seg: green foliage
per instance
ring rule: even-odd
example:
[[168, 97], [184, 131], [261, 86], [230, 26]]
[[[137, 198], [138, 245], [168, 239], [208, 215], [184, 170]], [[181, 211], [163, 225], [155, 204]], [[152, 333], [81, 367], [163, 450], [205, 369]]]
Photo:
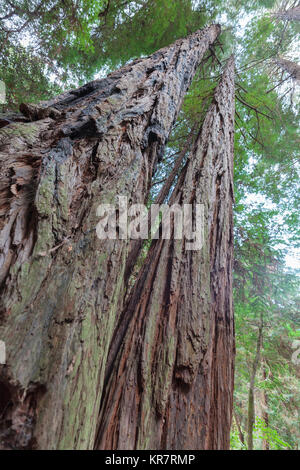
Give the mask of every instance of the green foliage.
[[295, 332], [292, 327], [291, 329], [290, 323], [289, 325], [288, 322], [285, 326], [288, 332], [289, 337], [294, 338], [300, 338], [300, 329], [297, 329]]
[[0, 64], [0, 77], [4, 82], [6, 86], [6, 104], [0, 106], [4, 112], [7, 109], [16, 109], [19, 103], [25, 100], [29, 102], [36, 102], [48, 99], [52, 96], [59, 94], [62, 90], [58, 83], [52, 82], [47, 78], [47, 68], [44, 62], [40, 59], [36, 58], [33, 51], [17, 44], [6, 43], [5, 54]]
[[[290, 445], [280, 437], [277, 431], [267, 426], [263, 419], [257, 418], [255, 422], [254, 429], [254, 436], [255, 448], [256, 450], [260, 449], [260, 441], [262, 440], [266, 442], [270, 450], [290, 450], [292, 449]], [[230, 436], [230, 450], [247, 450], [247, 445], [241, 442], [238, 430], [233, 426]]]
[[237, 429], [233, 426], [231, 430], [230, 437], [230, 449], [233, 450], [246, 450], [246, 445], [242, 443], [239, 437], [239, 433]]
[[291, 449], [291, 446], [281, 438], [276, 430], [271, 428], [267, 426], [263, 420], [257, 417], [255, 424], [255, 433], [254, 435], [256, 439], [263, 439], [269, 444], [270, 450], [284, 450]]
[[[296, 275], [285, 270], [281, 253], [272, 247], [273, 243], [271, 229], [267, 230], [268, 225], [268, 214], [258, 212], [250, 215], [251, 226], [243, 218], [243, 227], [237, 228], [235, 256], [234, 298], [236, 325], [236, 366], [235, 407], [241, 417], [243, 429], [247, 430], [247, 415], [248, 393], [251, 367], [255, 356], [258, 331], [258, 315], [263, 314], [263, 348], [261, 354], [261, 362], [255, 384], [255, 401], [257, 413], [261, 413], [260, 409], [267, 411], [269, 422], [268, 426], [274, 433], [268, 432], [275, 442], [276, 436], [293, 448], [299, 445], [300, 431], [298, 416], [299, 400], [298, 392], [300, 384], [296, 367], [292, 362], [292, 343], [290, 337], [290, 329], [293, 333], [299, 326], [299, 300], [298, 296], [299, 286], [299, 280]], [[267, 409], [265, 410], [264, 400], [267, 396]]]

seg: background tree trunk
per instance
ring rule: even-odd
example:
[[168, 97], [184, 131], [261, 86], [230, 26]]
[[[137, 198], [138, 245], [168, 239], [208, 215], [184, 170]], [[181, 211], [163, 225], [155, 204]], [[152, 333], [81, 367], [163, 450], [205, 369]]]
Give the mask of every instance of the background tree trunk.
[[108, 348], [119, 314], [118, 306], [123, 296], [123, 277], [128, 246], [124, 240], [99, 240], [96, 235], [96, 210], [100, 203], [115, 203], [116, 195], [127, 196], [131, 203], [143, 203], [147, 197], [153, 171], [163, 149], [185, 93], [203, 56], [220, 32], [220, 26], [213, 25], [157, 52], [148, 58], [136, 60], [102, 80], [97, 80], [38, 106], [22, 104], [21, 109], [30, 122], [8, 124], [2, 120], [0, 165], [1, 169], [0, 192], [0, 260], [1, 298], [0, 313], [1, 323], [0, 338], [7, 343], [7, 364], [1, 367], [0, 386], [1, 404], [0, 446], [4, 448], [89, 449], [93, 447]]
[[187, 240], [157, 240], [153, 242], [113, 337], [108, 359], [104, 391], [101, 406], [96, 449], [228, 449], [232, 407], [234, 346], [231, 272], [233, 255], [232, 212], [233, 190], [234, 78], [234, 61], [230, 59], [188, 161], [180, 177], [168, 204], [204, 204], [204, 244], [202, 250], [186, 251]]
[[[262, 418], [264, 422], [266, 427], [269, 427], [269, 420], [268, 405], [269, 407], [267, 390], [263, 388], [262, 393], [262, 410], [263, 410], [262, 414]], [[264, 382], [268, 379], [267, 372], [267, 365], [265, 360], [263, 360], [263, 365], [262, 370]], [[264, 438], [263, 441], [263, 450], [270, 450], [270, 444], [268, 440]]]
[[275, 13], [275, 17], [279, 18], [283, 20], [294, 21], [300, 21], [300, 6], [297, 6], [292, 8], [284, 10], [279, 10], [279, 11]]
[[248, 399], [248, 410], [247, 433], [247, 442], [248, 450], [253, 450], [253, 430], [255, 422], [255, 397], [254, 395], [255, 391], [255, 381], [257, 372], [260, 366], [261, 356], [261, 352], [263, 341], [263, 315], [261, 312], [260, 317], [260, 323], [258, 329], [258, 335], [257, 339], [256, 352], [252, 367], [250, 379]]
[[233, 406], [233, 413], [235, 420], [239, 435], [239, 438], [244, 447], [245, 444], [245, 439], [243, 431], [241, 425], [239, 417]]

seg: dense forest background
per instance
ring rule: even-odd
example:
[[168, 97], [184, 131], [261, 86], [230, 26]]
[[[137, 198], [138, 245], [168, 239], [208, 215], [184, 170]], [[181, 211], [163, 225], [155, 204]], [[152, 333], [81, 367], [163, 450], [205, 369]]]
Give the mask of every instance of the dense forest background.
[[[187, 94], [164, 155], [154, 177], [151, 197], [155, 198], [175, 159], [205, 115], [225, 61], [234, 52], [236, 59], [235, 176], [235, 233], [234, 300], [236, 336], [236, 363], [234, 409], [231, 442], [232, 449], [298, 449], [300, 444], [299, 396], [300, 374], [300, 329], [297, 260], [299, 245], [299, 183], [299, 123], [298, 119], [300, 70], [299, 56], [300, 5], [294, 1], [252, 0], [231, 1], [153, 0], [130, 1], [126, 0], [0, 0], [0, 78], [6, 85], [6, 102], [0, 105], [0, 111], [15, 113], [22, 102], [35, 103], [96, 78], [101, 77], [132, 59], [146, 56], [214, 21], [222, 25], [222, 33], [217, 43], [206, 56]], [[146, 243], [143, 255], [148, 251]]]

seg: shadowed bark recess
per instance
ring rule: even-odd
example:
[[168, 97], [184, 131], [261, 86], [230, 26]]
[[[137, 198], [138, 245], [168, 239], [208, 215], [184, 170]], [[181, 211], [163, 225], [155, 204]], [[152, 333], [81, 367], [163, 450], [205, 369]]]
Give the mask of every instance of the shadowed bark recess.
[[95, 229], [98, 222], [96, 211], [100, 203], [115, 203], [116, 195], [128, 196], [129, 203], [143, 203], [147, 198], [153, 171], [161, 155], [185, 93], [203, 56], [220, 32], [219, 25], [213, 25], [158, 51], [148, 58], [136, 60], [101, 80], [97, 80], [38, 105], [23, 104], [20, 108], [28, 122], [15, 122], [13, 117], [0, 120], [0, 279], [1, 283], [0, 338], [7, 343], [7, 364], [0, 367], [0, 391], [6, 399], [1, 403], [0, 448], [89, 449], [93, 447], [107, 354], [123, 293], [123, 277], [128, 246], [124, 240], [98, 240]]
[[227, 65], [192, 151], [170, 199], [170, 204], [204, 204], [204, 244], [201, 250], [190, 251], [186, 249], [187, 240], [157, 240], [153, 242], [114, 334], [109, 353], [96, 444], [96, 449], [228, 449], [232, 409], [234, 362], [234, 333], [232, 299], [233, 227], [232, 217], [233, 187], [234, 85], [234, 62], [232, 57]]

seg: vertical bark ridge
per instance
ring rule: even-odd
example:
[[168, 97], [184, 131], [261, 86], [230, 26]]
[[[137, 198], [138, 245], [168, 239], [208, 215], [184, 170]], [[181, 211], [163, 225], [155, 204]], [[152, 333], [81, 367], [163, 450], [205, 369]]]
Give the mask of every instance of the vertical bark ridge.
[[190, 156], [180, 176], [170, 200], [170, 204], [204, 203], [204, 244], [201, 250], [186, 251], [186, 240], [154, 240], [123, 312], [109, 352], [104, 391], [101, 404], [96, 445], [97, 449], [228, 449], [231, 420], [233, 386], [234, 336], [232, 297], [232, 271], [233, 245], [232, 230], [233, 174], [234, 94], [234, 62], [232, 57], [228, 62]]

